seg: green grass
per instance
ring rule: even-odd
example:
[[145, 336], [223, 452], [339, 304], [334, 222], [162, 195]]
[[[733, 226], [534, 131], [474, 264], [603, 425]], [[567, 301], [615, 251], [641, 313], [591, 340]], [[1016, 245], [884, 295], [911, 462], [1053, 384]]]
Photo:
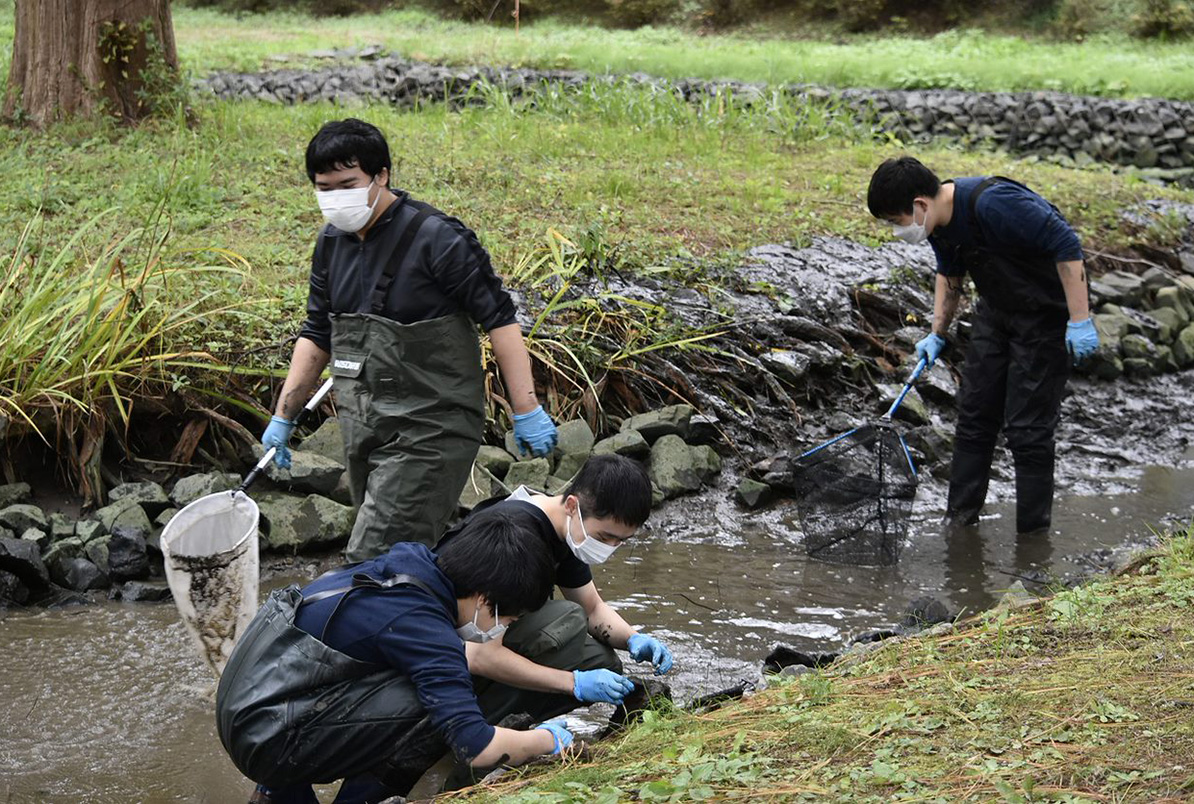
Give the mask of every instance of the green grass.
[[491, 64], [579, 69], [597, 73], [643, 72], [664, 77], [724, 78], [775, 83], [800, 82], [863, 87], [943, 87], [978, 90], [1054, 89], [1084, 94], [1194, 98], [1194, 49], [1187, 43], [1142, 42], [1120, 35], [1099, 36], [1080, 43], [987, 34], [977, 31], [951, 31], [930, 38], [888, 35], [836, 37], [831, 40], [760, 38], [757, 27], [747, 35], [703, 35], [671, 27], [618, 30], [548, 20], [525, 26], [519, 34], [507, 27], [443, 20], [417, 9], [318, 21], [289, 13], [236, 18], [210, 10], [176, 6], [174, 12], [180, 57], [186, 68], [200, 75], [215, 69], [257, 70], [269, 65], [268, 56], [378, 43], [409, 58], [456, 64]]
[[[1110, 96], [1153, 96], [1194, 99], [1194, 48], [1189, 43], [1133, 40], [1125, 34], [1098, 35], [1079, 43], [991, 34], [975, 31], [950, 31], [931, 37], [886, 34], [845, 36], [814, 28], [810, 39], [799, 21], [768, 36], [771, 26], [758, 23], [738, 33], [706, 34], [670, 27], [621, 30], [548, 19], [524, 26], [519, 34], [507, 26], [444, 20], [425, 11], [411, 9], [342, 18], [316, 18], [290, 13], [234, 16], [214, 10], [172, 5], [180, 59], [185, 69], [198, 76], [217, 69], [255, 70], [282, 65], [267, 60], [272, 55], [302, 55], [313, 50], [379, 43], [409, 58], [456, 64], [492, 64], [581, 69], [597, 73], [643, 72], [665, 77], [723, 78], [776, 83], [801, 82], [860, 87], [944, 87], [978, 90], [1049, 89]], [[0, 74], [7, 74], [12, 32], [12, 0], [0, 0]]]
[[465, 791], [459, 799], [511, 802], [679, 801], [740, 799], [754, 801], [1001, 801], [1006, 802], [1187, 801], [1194, 792], [1194, 773], [1186, 759], [1194, 748], [1194, 652], [1194, 527], [1172, 538], [1166, 549], [1134, 575], [1102, 580], [1019, 610], [996, 609], [944, 635], [888, 644], [863, 659], [801, 677], [779, 680], [754, 697], [705, 715], [659, 710], [617, 739], [595, 746], [589, 758], [508, 775], [498, 787]]

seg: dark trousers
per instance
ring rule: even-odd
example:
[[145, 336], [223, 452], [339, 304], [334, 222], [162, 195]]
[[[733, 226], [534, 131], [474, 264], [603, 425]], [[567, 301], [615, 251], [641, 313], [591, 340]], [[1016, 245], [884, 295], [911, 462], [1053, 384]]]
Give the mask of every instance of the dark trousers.
[[1056, 427], [1071, 363], [1064, 342], [1066, 318], [1063, 313], [1010, 313], [994, 309], [980, 300], [973, 322], [973, 330], [962, 373], [958, 417], [946, 517], [965, 524], [976, 521], [988, 489], [990, 469], [997, 438], [1002, 428], [1014, 460], [1016, 484], [1016, 525], [1018, 534], [1049, 527], [1051, 518]]

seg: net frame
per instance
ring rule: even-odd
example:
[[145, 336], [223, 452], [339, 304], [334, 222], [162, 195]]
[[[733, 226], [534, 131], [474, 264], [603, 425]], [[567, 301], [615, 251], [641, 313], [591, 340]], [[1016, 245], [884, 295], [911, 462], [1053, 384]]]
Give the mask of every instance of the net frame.
[[888, 417], [845, 433], [801, 455], [797, 460], [796, 506], [804, 537], [805, 552], [812, 558], [839, 564], [889, 566], [898, 562], [908, 530], [918, 481], [916, 469], [904, 438]]

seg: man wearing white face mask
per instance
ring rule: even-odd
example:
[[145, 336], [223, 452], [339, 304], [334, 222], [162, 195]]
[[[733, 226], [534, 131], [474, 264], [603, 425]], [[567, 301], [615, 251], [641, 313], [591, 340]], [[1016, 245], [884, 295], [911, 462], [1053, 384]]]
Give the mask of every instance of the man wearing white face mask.
[[556, 583], [564, 597], [527, 614], [495, 640], [465, 646], [483, 713], [494, 724], [509, 714], [524, 712], [539, 720], [563, 714], [583, 704], [597, 702], [620, 703], [633, 686], [621, 673], [622, 665], [613, 649], [626, 649], [633, 660], [652, 663], [657, 674], [667, 673], [672, 665], [672, 654], [660, 640], [639, 632], [601, 598], [589, 566], [603, 563], [638, 530], [651, 512], [651, 483], [638, 463], [620, 456], [594, 456], [588, 460], [562, 495], [533, 494], [522, 486], [507, 498], [485, 501], [467, 518], [444, 535], [436, 549], [446, 548], [463, 529], [491, 515], [519, 513], [529, 519], [522, 531], [529, 539], [532, 532], [549, 545], [556, 565]]
[[482, 364], [476, 326], [487, 330], [513, 413], [514, 436], [520, 450], [543, 456], [555, 448], [556, 427], [536, 399], [528, 356], [514, 306], [474, 233], [459, 221], [390, 187], [390, 153], [381, 131], [364, 121], [349, 119], [325, 124], [307, 146], [306, 163], [316, 200], [327, 222], [317, 240], [312, 261], [306, 320], [298, 338], [275, 413], [261, 441], [266, 448], [277, 447], [276, 463], [289, 467], [288, 441], [294, 428], [293, 418], [313, 392], [322, 369], [331, 361], [351, 494], [358, 513], [346, 552], [349, 562], [360, 562], [381, 554], [399, 539], [433, 545], [455, 510], [480, 443], [484, 424]]
[[916, 345], [917, 355], [931, 366], [945, 348], [947, 332], [959, 306], [963, 279], [968, 273], [978, 291], [958, 401], [959, 408], [946, 517], [957, 525], [975, 525], [985, 499], [994, 448], [1001, 429], [1013, 456], [1016, 475], [1016, 524], [1019, 535], [1048, 530], [1053, 497], [1054, 435], [1070, 366], [1093, 354], [1100, 340], [1091, 318], [1081, 245], [1073, 229], [1055, 206], [1023, 185], [1002, 177], [960, 178], [943, 182], [918, 160], [907, 156], [883, 162], [871, 177], [867, 201], [871, 214], [892, 224], [895, 236], [910, 243], [929, 241], [937, 260], [933, 323], [930, 334]]

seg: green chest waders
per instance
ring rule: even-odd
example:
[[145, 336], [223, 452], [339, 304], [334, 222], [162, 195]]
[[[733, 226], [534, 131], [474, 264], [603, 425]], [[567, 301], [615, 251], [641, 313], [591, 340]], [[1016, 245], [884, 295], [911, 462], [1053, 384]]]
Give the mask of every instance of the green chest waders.
[[[239, 770], [252, 780], [272, 787], [333, 781], [383, 769], [407, 749], [402, 738], [426, 717], [411, 680], [395, 669], [360, 661], [336, 650], [294, 625], [296, 612], [304, 600], [297, 585], [274, 591], [238, 642], [221, 677], [216, 696], [217, 730], [222, 743]], [[316, 593], [308, 601], [369, 587], [385, 589], [412, 584], [430, 592], [420, 579], [400, 574], [381, 582], [366, 576], [356, 576], [353, 586]]]
[[359, 508], [345, 556], [349, 562], [360, 562], [382, 554], [397, 541], [414, 541], [433, 547], [456, 508], [482, 439], [484, 422], [483, 383], [480, 349], [475, 326], [464, 312], [411, 324], [399, 324], [380, 315], [391, 282], [428, 210], [424, 209], [407, 225], [372, 295], [372, 313], [341, 313], [332, 315], [332, 371], [353, 503]]

